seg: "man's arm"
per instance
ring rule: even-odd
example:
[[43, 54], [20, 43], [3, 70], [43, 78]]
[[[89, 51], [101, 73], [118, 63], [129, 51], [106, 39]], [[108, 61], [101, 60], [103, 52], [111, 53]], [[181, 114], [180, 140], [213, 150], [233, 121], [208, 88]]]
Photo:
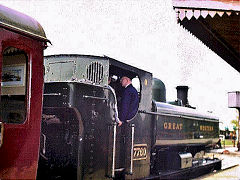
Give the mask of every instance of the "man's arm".
[[126, 122], [127, 118], [126, 120], [130, 106], [131, 95], [130, 92], [126, 89], [123, 94], [121, 102], [121, 107], [120, 120], [124, 122]]

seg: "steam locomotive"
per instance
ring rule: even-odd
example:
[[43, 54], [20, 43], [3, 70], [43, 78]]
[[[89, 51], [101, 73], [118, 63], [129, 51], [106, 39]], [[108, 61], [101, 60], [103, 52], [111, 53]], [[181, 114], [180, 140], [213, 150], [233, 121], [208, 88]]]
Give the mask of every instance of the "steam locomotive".
[[[187, 96], [187, 86], [178, 86], [178, 101], [172, 104], [166, 103], [166, 90], [163, 82], [153, 77], [151, 73], [126, 64], [106, 56], [74, 55], [54, 55], [45, 57], [45, 77], [40, 146], [40, 153], [37, 179], [44, 179], [116, 179], [162, 179], [183, 178], [187, 179], [196, 177], [214, 170], [221, 169], [221, 160], [213, 158], [206, 158], [204, 154], [208, 146], [217, 142], [219, 133], [219, 119], [210, 114], [201, 113], [188, 105]], [[115, 105], [121, 98], [122, 88], [119, 81], [122, 76], [130, 77], [139, 95], [139, 108], [137, 114], [130, 120], [119, 127], [113, 112]], [[112, 81], [108, 84], [110, 77]]]

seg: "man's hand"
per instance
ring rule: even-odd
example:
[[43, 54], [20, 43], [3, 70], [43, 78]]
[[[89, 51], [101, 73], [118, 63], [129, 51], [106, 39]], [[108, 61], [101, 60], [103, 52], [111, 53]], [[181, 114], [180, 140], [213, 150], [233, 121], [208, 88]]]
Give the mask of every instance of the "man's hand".
[[122, 124], [122, 121], [119, 121], [118, 124], [119, 128]]

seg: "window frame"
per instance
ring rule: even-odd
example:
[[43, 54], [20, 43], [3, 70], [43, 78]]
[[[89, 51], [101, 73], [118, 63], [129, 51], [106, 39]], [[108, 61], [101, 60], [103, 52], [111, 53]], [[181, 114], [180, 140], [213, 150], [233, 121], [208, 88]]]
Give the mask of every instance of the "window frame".
[[[0, 119], [0, 121], [4, 123], [9, 125], [21, 127], [21, 125], [25, 125], [29, 124], [30, 107], [30, 101], [31, 85], [30, 87], [31, 81], [31, 61], [30, 56], [31, 58], [31, 53], [30, 47], [27, 46], [23, 44], [7, 43], [5, 44], [3, 44], [1, 54], [1, 62], [0, 79], [2, 84], [2, 76], [3, 70], [4, 64], [3, 66], [4, 57], [4, 53], [7, 48], [12, 47], [20, 50], [21, 52], [20, 54], [25, 56], [24, 58], [24, 71], [25, 75], [24, 80], [24, 85], [23, 85], [25, 93], [23, 96], [24, 96], [24, 116], [22, 120], [18, 122], [8, 122], [3, 120], [1, 116]], [[2, 94], [2, 86], [1, 84], [0, 93], [0, 102], [1, 104]], [[12, 95], [15, 96], [19, 96], [17, 95]], [[21, 63], [22, 64], [23, 66], [23, 63]]]

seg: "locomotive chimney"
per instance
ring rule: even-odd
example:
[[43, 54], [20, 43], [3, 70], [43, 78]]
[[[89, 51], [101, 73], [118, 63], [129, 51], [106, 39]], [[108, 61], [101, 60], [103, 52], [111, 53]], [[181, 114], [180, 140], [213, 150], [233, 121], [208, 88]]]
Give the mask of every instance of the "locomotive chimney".
[[182, 101], [182, 106], [188, 106], [189, 105], [188, 102], [188, 91], [189, 87], [187, 86], [178, 86], [176, 87], [177, 91], [177, 99]]

